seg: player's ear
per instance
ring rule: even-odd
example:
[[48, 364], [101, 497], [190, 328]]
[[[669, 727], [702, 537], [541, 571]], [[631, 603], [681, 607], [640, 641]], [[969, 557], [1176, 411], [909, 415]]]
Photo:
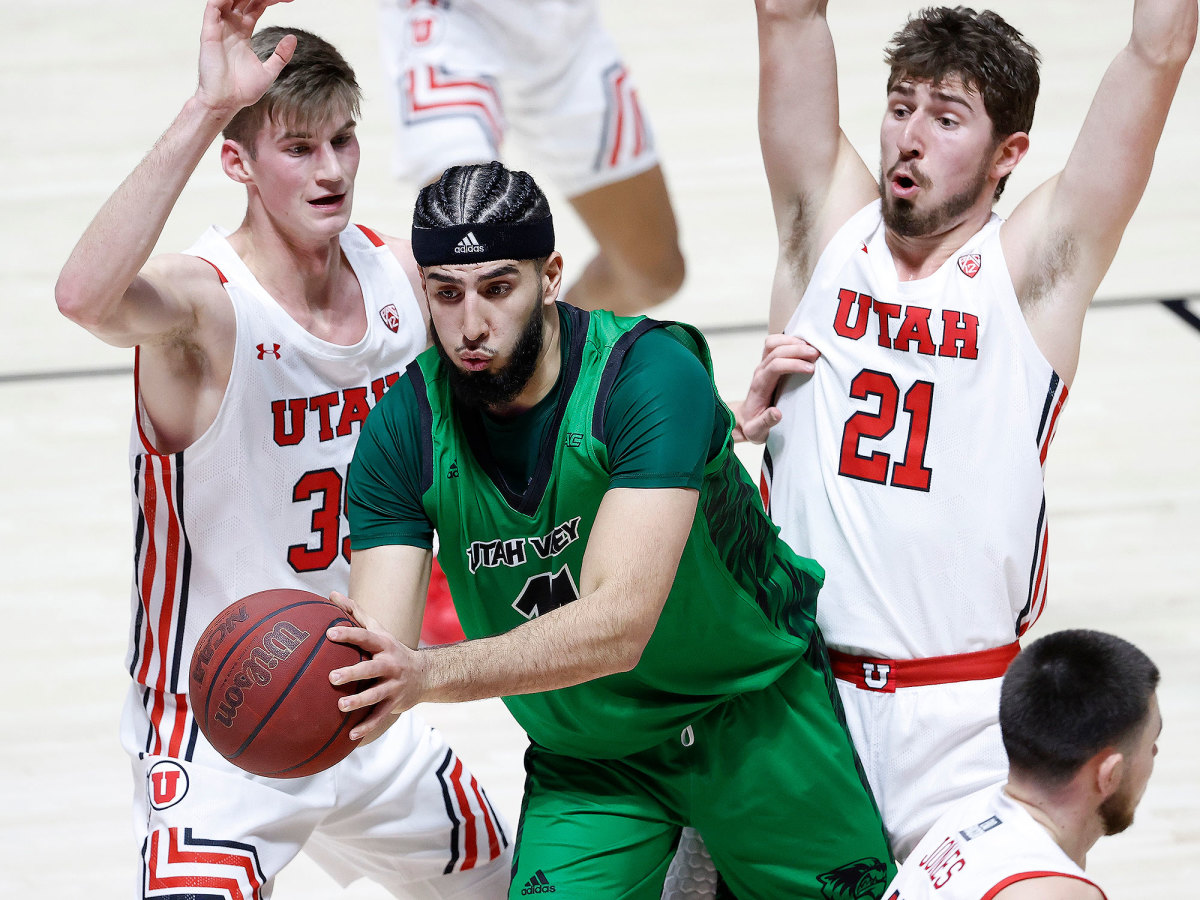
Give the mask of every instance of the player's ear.
[[993, 157], [991, 174], [998, 180], [1010, 174], [1028, 151], [1030, 145], [1028, 133], [1022, 132], [1016, 132], [1005, 137], [999, 144], [994, 152]]
[[248, 184], [253, 180], [248, 164], [253, 161], [248, 149], [238, 142], [230, 139], [224, 139], [220, 149], [220, 158], [223, 170], [228, 177], [239, 184]]
[[563, 256], [556, 250], [550, 253], [542, 267], [541, 274], [544, 295], [543, 302], [547, 305], [554, 303], [558, 298], [562, 286], [563, 268]]
[[1102, 801], [1117, 792], [1125, 773], [1126, 763], [1124, 754], [1113, 748], [1109, 748], [1102, 751], [1094, 758], [1096, 763], [1095, 787]]

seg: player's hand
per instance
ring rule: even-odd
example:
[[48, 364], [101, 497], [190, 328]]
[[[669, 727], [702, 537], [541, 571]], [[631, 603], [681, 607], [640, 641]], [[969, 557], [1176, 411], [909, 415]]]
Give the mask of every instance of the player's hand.
[[260, 99], [291, 58], [297, 42], [295, 35], [287, 35], [276, 46], [274, 54], [264, 62], [252, 50], [250, 40], [259, 19], [267, 7], [286, 0], [209, 0], [204, 13], [199, 61], [199, 84], [196, 97], [206, 106], [229, 117]]
[[336, 626], [328, 630], [327, 637], [336, 642], [354, 644], [370, 655], [370, 659], [332, 671], [329, 676], [332, 684], [339, 685], [355, 682], [370, 682], [358, 693], [339, 700], [339, 708], [344, 712], [371, 706], [375, 707], [368, 717], [352, 729], [349, 736], [353, 741], [377, 736], [402, 713], [420, 702], [424, 681], [424, 661], [421, 654], [396, 640], [378, 621], [362, 610], [348, 596], [332, 591], [329, 599], [348, 613], [362, 627]]
[[764, 442], [771, 428], [780, 422], [783, 415], [773, 404], [781, 380], [790, 375], [811, 375], [815, 369], [815, 363], [821, 353], [802, 338], [781, 334], [771, 334], [766, 339], [761, 360], [755, 368], [745, 401], [731, 406], [736, 420], [733, 434], [735, 441]]

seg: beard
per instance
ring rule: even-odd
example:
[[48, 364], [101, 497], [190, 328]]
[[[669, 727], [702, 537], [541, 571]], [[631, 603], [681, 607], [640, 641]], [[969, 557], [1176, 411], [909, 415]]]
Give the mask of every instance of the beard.
[[465, 406], [475, 409], [507, 404], [517, 397], [527, 384], [536, 369], [543, 343], [544, 323], [542, 312], [543, 291], [539, 288], [537, 302], [514, 346], [508, 362], [496, 371], [464, 371], [449, 357], [431, 321], [431, 333], [433, 344], [444, 363], [455, 398]]
[[1119, 790], [1100, 804], [1099, 812], [1105, 831], [1106, 836], [1118, 834], [1126, 830], [1133, 823], [1137, 801], [1128, 795], [1126, 791]]
[[[890, 179], [880, 170], [879, 189], [882, 200], [882, 214], [886, 227], [901, 237], [922, 237], [938, 233], [950, 222], [971, 208], [987, 187], [987, 176], [991, 161], [989, 157], [985, 157], [971, 184], [966, 188], [932, 209], [918, 211], [914, 203], [908, 200], [895, 197], [888, 189]], [[924, 189], [930, 183], [914, 168], [915, 181]]]

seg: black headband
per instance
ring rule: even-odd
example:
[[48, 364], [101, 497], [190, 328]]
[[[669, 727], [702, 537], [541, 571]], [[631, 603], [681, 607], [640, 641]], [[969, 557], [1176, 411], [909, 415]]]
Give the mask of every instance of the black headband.
[[415, 259], [419, 266], [456, 265], [507, 259], [519, 260], [538, 259], [548, 256], [554, 249], [554, 231], [551, 215], [541, 219], [518, 223], [479, 224], [475, 223], [430, 227], [412, 226], [412, 247]]

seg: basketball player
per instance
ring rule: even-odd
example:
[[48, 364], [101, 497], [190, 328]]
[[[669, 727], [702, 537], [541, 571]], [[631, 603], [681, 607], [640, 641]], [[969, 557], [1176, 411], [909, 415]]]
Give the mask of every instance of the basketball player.
[[[887, 103], [880, 134], [881, 171], [876, 179], [839, 129], [834, 50], [823, 0], [759, 0], [761, 142], [778, 232], [779, 254], [771, 302], [770, 337], [742, 413], [746, 435], [759, 439], [773, 422], [764, 457], [763, 494], [784, 537], [799, 553], [819, 559], [832, 572], [817, 617], [828, 643], [849, 723], [899, 859], [903, 859], [948, 802], [1004, 778], [1006, 767], [995, 713], [1001, 676], [1045, 601], [1047, 539], [1042, 469], [1078, 360], [1083, 317], [1146, 185], [1159, 136], [1197, 30], [1197, 0], [1135, 0], [1132, 38], [1108, 68], [1064, 169], [1023, 199], [1006, 222], [991, 209], [1027, 148], [1039, 81], [1037, 52], [996, 13], [933, 7], [913, 16], [888, 47]], [[770, 387], [780, 374], [791, 374], [773, 408]]]
[[[407, 715], [381, 739], [326, 773], [286, 781], [252, 776], [228, 764], [205, 740], [188, 705], [188, 670], [194, 644], [215, 614], [236, 598], [267, 588], [297, 588], [324, 593], [348, 582], [348, 546], [343, 527], [343, 481], [357, 435], [370, 407], [427, 341], [426, 323], [413, 292], [419, 284], [409, 245], [349, 223], [359, 151], [355, 130], [360, 94], [353, 72], [333, 47], [311, 33], [274, 28], [250, 36], [268, 1], [209, 0], [202, 25], [199, 86], [152, 150], [102, 207], [61, 272], [55, 296], [62, 312], [110, 344], [135, 348], [136, 409], [131, 448], [136, 534], [128, 696], [121, 731], [135, 777], [135, 834], [142, 852], [137, 896], [269, 896], [278, 871], [303, 848], [342, 885], [367, 875], [398, 897], [503, 897], [508, 884], [508, 834], [470, 773], [435, 731]], [[186, 253], [149, 256], [179, 195], [209, 145], [222, 133], [221, 160], [226, 175], [247, 188], [246, 216], [234, 232], [212, 228]]]
[[[553, 891], [564, 896], [657, 898], [682, 825], [696, 827], [735, 896], [821, 898], [825, 886], [849, 883], [876, 898], [889, 877], [888, 848], [839, 714], [813, 609], [823, 573], [814, 561], [797, 557], [778, 538], [731, 447], [732, 416], [716, 396], [706, 344], [692, 327], [558, 304], [564, 269], [546, 199], [531, 177], [494, 163], [450, 169], [417, 197], [412, 242], [429, 306], [435, 347], [420, 356], [368, 417], [350, 472], [351, 598], [367, 629], [332, 628], [329, 637], [362, 646], [373, 658], [331, 673], [335, 684], [375, 679], [342, 708], [376, 707], [351, 736], [370, 735], [416, 703], [501, 696], [531, 739], [511, 897]], [[434, 533], [467, 640], [455, 645], [414, 650]]]
[[435, 180], [447, 166], [501, 159], [502, 145], [510, 129], [563, 191], [597, 243], [597, 253], [567, 291], [573, 305], [632, 314], [669, 299], [682, 285], [684, 270], [675, 217], [649, 125], [630, 74], [602, 23], [595, 0], [385, 0], [381, 7], [380, 39], [396, 125], [395, 168], [399, 177], [421, 186]]
[[1074, 630], [1047, 635], [1020, 652], [1003, 679], [999, 717], [1003, 741], [1010, 760], [1007, 784], [987, 788], [952, 806], [923, 838], [886, 892], [887, 900], [1017, 900], [1022, 899], [1103, 900], [1105, 895], [1084, 873], [1087, 851], [1102, 837], [1128, 829], [1152, 771], [1162, 722], [1155, 693], [1160, 674], [1153, 662], [1129, 642], [1101, 632]]

